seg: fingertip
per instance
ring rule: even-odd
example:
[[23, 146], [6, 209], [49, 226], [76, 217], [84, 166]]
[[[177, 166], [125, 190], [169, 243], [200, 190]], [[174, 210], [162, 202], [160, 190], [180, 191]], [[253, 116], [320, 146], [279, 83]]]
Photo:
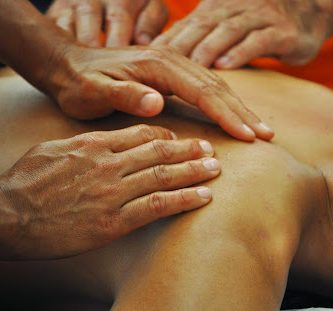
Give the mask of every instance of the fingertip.
[[137, 36], [136, 40], [137, 44], [146, 46], [150, 44], [151, 44], [152, 40], [152, 38], [149, 34], [145, 33], [142, 33], [138, 35]]
[[228, 56], [224, 56], [220, 58], [215, 62], [215, 67], [218, 69], [231, 69], [235, 66], [234, 65], [230, 57]]
[[148, 116], [146, 117], [158, 115], [163, 109], [164, 105], [164, 101], [162, 95], [158, 93], [148, 93], [143, 96], [140, 102], [140, 109], [144, 116]]
[[254, 126], [256, 131], [257, 137], [264, 140], [269, 141], [273, 139], [275, 135], [275, 134], [272, 128], [265, 123], [264, 122], [260, 122], [259, 124]]
[[177, 133], [171, 132], [171, 136], [173, 140], [178, 140], [178, 136], [175, 134]]
[[242, 126], [243, 132], [246, 136], [244, 138], [249, 141], [254, 141], [256, 139], [256, 135], [255, 133], [248, 125], [244, 124]]
[[205, 153], [206, 154], [214, 154], [214, 150], [212, 145], [209, 141], [203, 140], [202, 139], [199, 143], [199, 144], [201, 148]]
[[212, 200], [212, 193], [211, 189], [210, 189], [206, 187], [200, 187], [196, 189], [196, 192], [200, 199], [204, 199], [203, 200], [208, 202]]

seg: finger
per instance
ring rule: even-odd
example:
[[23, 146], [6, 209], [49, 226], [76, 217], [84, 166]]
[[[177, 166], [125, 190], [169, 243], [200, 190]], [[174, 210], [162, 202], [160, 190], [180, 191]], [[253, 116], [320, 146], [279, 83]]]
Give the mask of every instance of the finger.
[[100, 47], [101, 45], [99, 38], [102, 26], [102, 17], [103, 9], [100, 1], [89, 0], [91, 1], [85, 1], [79, 2], [76, 7], [76, 36], [79, 42], [91, 47]]
[[183, 55], [188, 56], [195, 47], [198, 44], [215, 28], [217, 24], [213, 21], [199, 22], [198, 20], [194, 20], [197, 22], [189, 23], [188, 22], [187, 26], [171, 40], [168, 45], [172, 47], [176, 50]]
[[230, 98], [229, 102], [232, 103], [230, 107], [233, 112], [238, 116], [239, 116], [242, 121], [243, 121], [244, 125], [248, 127], [255, 133], [256, 137], [267, 141], [271, 140], [274, 136], [274, 132], [267, 124], [263, 122], [249, 109], [248, 109], [236, 95], [233, 96], [235, 97], [231, 98]]
[[[110, 132], [105, 132], [105, 139], [110, 142], [111, 146], [111, 150], [116, 153], [121, 152], [128, 150], [136, 150], [132, 148], [134, 148], [148, 143], [155, 140], [170, 140], [177, 139], [176, 134], [167, 129], [161, 127], [155, 126], [141, 125], [138, 125], [127, 128]], [[136, 160], [138, 160], [138, 156]]]
[[135, 29], [135, 43], [141, 45], [149, 45], [156, 36], [161, 33], [162, 29], [166, 24], [168, 20], [168, 12], [166, 7], [163, 2], [154, 0], [149, 2], [147, 6], [138, 17], [137, 22]]
[[130, 45], [134, 34], [134, 16], [124, 7], [120, 5], [115, 5], [109, 4], [106, 8], [106, 26], [107, 32], [106, 43], [106, 47], [118, 47]]
[[74, 21], [74, 13], [72, 8], [66, 8], [59, 12], [58, 16], [55, 21], [56, 21], [56, 25], [58, 26], [67, 32], [73, 35], [73, 37], [75, 32]]
[[134, 115], [142, 117], [151, 117], [159, 114], [162, 110], [164, 106], [164, 100], [161, 94], [149, 87], [139, 83], [131, 81], [118, 81], [110, 79], [104, 79], [107, 80], [103, 82], [104, 86], [102, 89], [104, 93], [104, 97], [109, 106], [117, 110]]
[[215, 158], [205, 158], [200, 160], [196, 160], [170, 165], [160, 165], [143, 170], [127, 176], [122, 179], [122, 182], [126, 189], [127, 196], [126, 197], [127, 202], [131, 200], [157, 191], [172, 190], [178, 189], [189, 186], [212, 179], [220, 174], [220, 164]]
[[214, 153], [212, 145], [208, 141], [189, 139], [187, 140], [175, 140], [171, 141], [163, 140], [153, 140], [148, 143], [124, 152], [123, 155], [127, 160], [128, 164], [125, 169], [124, 174], [126, 175], [161, 164], [173, 164], [201, 158], [205, 156], [213, 156]]
[[195, 47], [191, 55], [191, 59], [201, 65], [206, 67], [210, 67], [218, 58], [221, 55], [229, 49], [234, 45], [244, 39], [247, 34], [252, 31], [256, 29], [260, 29], [268, 24], [266, 22], [258, 18], [254, 19], [242, 14], [222, 22], [221, 22], [219, 26], [215, 29]]
[[82, 145], [82, 141], [92, 140], [110, 150], [114, 153], [119, 153], [124, 152], [128, 150], [135, 150], [136, 147], [143, 145], [155, 140], [161, 140], [165, 141], [170, 140], [177, 140], [176, 134], [169, 130], [165, 128], [156, 126], [151, 126], [143, 124], [133, 126], [121, 130], [107, 131], [97, 131], [78, 135], [66, 140], [63, 140], [67, 147], [70, 139], [72, 144], [78, 142], [78, 146]]
[[125, 234], [138, 228], [162, 218], [188, 211], [190, 211], [202, 207], [210, 202], [212, 198], [211, 190], [204, 187], [185, 189], [169, 192], [158, 192], [138, 199], [128, 203], [121, 208], [121, 219], [123, 224], [124, 224], [122, 233]]
[[180, 33], [186, 27], [187, 19], [184, 19], [184, 20], [176, 22], [169, 30], [162, 34], [158, 36], [152, 41], [151, 46], [159, 46], [168, 45], [174, 37]]
[[205, 113], [209, 117], [223, 128], [229, 134], [238, 139], [246, 141], [253, 141], [255, 138], [255, 132], [245, 124], [237, 113], [231, 109], [234, 104], [241, 100], [235, 96], [223, 80], [215, 74], [208, 70], [200, 66], [194, 66], [193, 63], [184, 57], [180, 57], [178, 53], [172, 54], [168, 58], [164, 57], [164, 65], [167, 71], [162, 75], [158, 76], [163, 78], [159, 85], [162, 86], [168, 85], [170, 93], [174, 94], [191, 104], [195, 105]]
[[224, 56], [217, 60], [215, 64], [217, 68], [222, 69], [231, 69], [238, 68], [248, 63], [252, 60], [258, 57], [271, 55], [275, 53], [277, 47], [277, 43], [276, 39], [278, 35], [272, 28], [266, 28], [263, 30], [257, 30], [250, 33], [244, 40], [227, 52]]

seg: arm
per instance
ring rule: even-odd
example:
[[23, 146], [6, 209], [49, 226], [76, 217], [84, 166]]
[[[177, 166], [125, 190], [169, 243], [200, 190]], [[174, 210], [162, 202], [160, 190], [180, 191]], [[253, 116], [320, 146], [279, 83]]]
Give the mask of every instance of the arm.
[[0, 36], [2, 39], [0, 46], [0, 57], [5, 63], [13, 68], [32, 84], [43, 91], [48, 94], [52, 94], [53, 90], [51, 86], [59, 85], [60, 81], [65, 78], [66, 72], [66, 63], [59, 66], [56, 74], [53, 64], [59, 63], [66, 53], [66, 50], [72, 46], [74, 40], [64, 32], [60, 30], [35, 9], [30, 2], [23, 0], [12, 1], [10, 0], [0, 0]]
[[0, 57], [38, 88], [50, 96], [57, 102], [64, 112], [73, 117], [81, 119], [91, 119], [107, 116], [115, 109], [139, 116], [150, 117], [159, 114], [163, 108], [164, 103], [162, 95], [176, 95], [200, 109], [234, 137], [247, 141], [253, 141], [257, 136], [263, 139], [271, 139], [274, 133], [243, 105], [239, 97], [233, 93], [223, 80], [207, 70], [198, 66], [171, 50], [148, 48], [97, 49], [87, 48], [74, 43], [71, 38], [40, 13], [26, 0], [0, 0], [0, 36], [3, 41], [0, 48]]

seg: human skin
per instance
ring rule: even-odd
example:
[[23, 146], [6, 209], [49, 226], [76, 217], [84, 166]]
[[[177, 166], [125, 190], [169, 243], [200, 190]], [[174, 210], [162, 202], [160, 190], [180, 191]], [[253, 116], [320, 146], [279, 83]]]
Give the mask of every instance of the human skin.
[[[0, 259], [29, 259], [56, 258], [74, 255], [103, 246], [136, 228], [161, 217], [202, 206], [211, 199], [208, 188], [204, 199], [201, 195], [202, 189], [163, 193], [161, 191], [176, 190], [218, 175], [209, 175], [204, 161], [185, 163], [189, 160], [198, 160], [203, 149], [191, 147], [200, 143], [187, 143], [165, 142], [173, 137], [167, 130], [140, 128], [112, 133], [92, 133], [66, 140], [49, 142], [34, 147], [19, 161], [0, 176], [1, 250]], [[197, 66], [175, 52], [149, 48], [103, 49], [93, 49], [82, 46], [35, 9], [27, 0], [12, 1], [0, 0], [0, 36], [3, 41], [0, 47], [0, 57], [32, 84], [51, 97], [67, 115], [80, 119], [92, 119], [107, 116], [115, 109], [141, 116], [153, 116], [161, 111], [164, 103], [161, 94], [176, 94], [201, 108], [219, 124], [240, 139], [253, 142], [257, 134], [264, 139], [271, 139], [274, 133], [253, 114], [243, 106], [241, 101], [219, 77]], [[163, 177], [167, 173], [173, 178], [173, 184], [163, 185]], [[218, 173], [219, 169], [216, 160], [210, 169]], [[99, 198], [100, 206], [91, 207], [95, 197]], [[141, 163], [132, 163], [132, 158], [143, 157]], [[142, 186], [132, 191], [134, 180]], [[169, 156], [160, 151], [160, 157], [156, 150], [169, 150]], [[175, 164], [167, 169], [159, 164]], [[56, 234], [62, 231], [61, 240]], [[199, 165], [204, 175], [198, 173]], [[248, 126], [247, 122], [252, 124], [253, 130]], [[72, 226], [77, 229], [73, 235]]]
[[241, 0], [203, 0], [193, 12], [177, 23], [169, 30], [155, 39], [152, 45], [168, 45], [176, 48], [179, 52], [204, 66], [228, 69], [239, 68], [255, 58], [266, 56], [279, 58], [286, 63], [294, 65], [307, 63], [314, 59], [323, 43], [333, 32], [333, 0], [299, 0], [295, 1], [285, 0], [255, 0], [251, 1]]
[[[226, 73], [226, 79], [243, 97], [253, 100], [256, 109], [270, 120], [277, 130], [277, 136], [271, 145], [260, 141], [250, 145], [238, 142], [220, 134], [219, 130], [212, 125], [170, 114], [161, 116], [149, 122], [162, 126], [167, 125], [181, 137], [194, 136], [212, 141], [216, 149], [216, 157], [222, 162], [223, 176], [209, 183], [215, 198], [207, 208], [148, 226], [114, 243], [109, 247], [99, 251], [71, 259], [42, 263], [1, 263], [2, 293], [14, 293], [17, 298], [21, 292], [37, 297], [49, 294], [87, 297], [111, 304], [115, 300], [112, 310], [254, 310], [275, 311], [279, 309], [289, 275], [291, 287], [331, 296], [333, 283], [332, 266], [333, 259], [331, 211], [331, 199], [333, 184], [332, 155], [332, 92], [320, 86], [268, 72], [241, 71]], [[122, 115], [115, 115], [108, 120], [82, 123], [66, 119], [42, 97], [14, 77], [0, 82], [0, 93], [4, 101], [0, 108], [1, 124], [7, 123], [0, 137], [5, 151], [0, 163], [2, 169], [7, 168], [31, 146], [45, 140], [68, 137], [85, 131], [102, 130], [111, 126], [124, 127], [138, 123], [140, 119]], [[179, 114], [174, 102], [170, 109]], [[7, 90], [14, 88], [18, 91], [11, 95]], [[47, 127], [37, 119], [47, 121]], [[264, 92], [255, 91], [260, 87]], [[298, 108], [302, 101], [302, 111]]]
[[162, 30], [168, 19], [168, 13], [167, 8], [162, 0], [140, 0], [138, 1], [126, 0], [55, 0], [46, 14], [52, 18], [57, 25], [72, 34], [78, 41], [91, 47], [102, 47], [103, 45], [100, 39], [100, 34], [105, 31], [106, 33], [105, 47], [118, 47], [130, 45], [132, 43], [142, 45], [148, 45]]
[[243, 104], [240, 98], [234, 94], [221, 78], [185, 58], [170, 49], [145, 47], [133, 47], [109, 49], [97, 49], [85, 47], [79, 44], [68, 34], [39, 12], [26, 0], [11, 1], [0, 0], [0, 37], [4, 40], [0, 47], [0, 58], [36, 87], [51, 97], [68, 116], [80, 119], [92, 119], [107, 116], [112, 113], [114, 109], [139, 116], [150, 117], [160, 113], [163, 108], [164, 102], [162, 95], [176, 95], [201, 109], [224, 129], [236, 138], [252, 142], [256, 136], [269, 140], [275, 134], [251, 112]]

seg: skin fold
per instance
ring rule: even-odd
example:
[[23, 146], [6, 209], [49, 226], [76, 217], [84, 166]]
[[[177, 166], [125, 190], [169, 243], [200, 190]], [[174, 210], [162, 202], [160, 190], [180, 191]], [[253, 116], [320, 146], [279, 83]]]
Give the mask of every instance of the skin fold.
[[289, 287], [331, 296], [333, 281], [332, 215], [333, 159], [333, 119], [332, 92], [320, 86], [274, 73], [257, 71], [236, 71], [222, 74], [228, 83], [276, 128], [276, 137], [271, 144], [260, 141], [250, 144], [238, 142], [225, 135], [218, 127], [196, 119], [197, 113], [177, 106], [174, 100], [169, 111], [154, 119], [144, 120], [117, 113], [108, 120], [81, 122], [68, 119], [42, 95], [15, 76], [0, 79], [0, 122], [1, 126], [0, 141], [3, 152], [0, 162], [0, 171], [6, 170], [32, 146], [44, 141], [64, 138], [89, 131], [117, 129], [144, 122], [169, 128], [181, 138], [194, 137], [211, 141], [222, 166], [222, 175], [209, 183], [214, 195], [213, 202], [203, 209], [150, 225], [96, 252], [60, 261], [16, 263], [2, 262], [0, 266], [2, 295], [20, 297], [29, 296], [37, 298], [51, 296], [58, 300], [63, 296], [94, 300], [112, 306], [111, 310], [251, 310], [278, 311], [289, 279]]

